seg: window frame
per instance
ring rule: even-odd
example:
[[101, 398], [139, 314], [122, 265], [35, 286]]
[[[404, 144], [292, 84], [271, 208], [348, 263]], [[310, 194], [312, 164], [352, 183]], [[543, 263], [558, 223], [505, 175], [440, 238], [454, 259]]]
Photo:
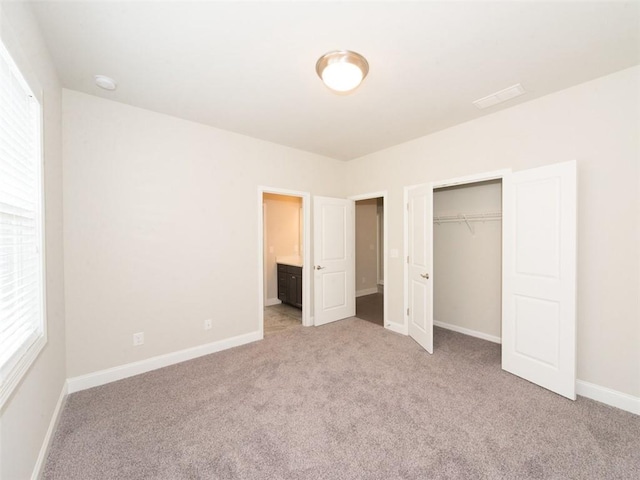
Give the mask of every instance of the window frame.
[[35, 169], [36, 192], [37, 198], [34, 199], [36, 220], [36, 247], [39, 253], [38, 264], [38, 286], [39, 328], [34, 339], [31, 335], [10, 358], [0, 365], [0, 369], [4, 369], [9, 366], [4, 379], [0, 378], [0, 411], [4, 407], [13, 394], [48, 342], [48, 324], [46, 294], [46, 240], [45, 217], [44, 142], [44, 114], [41, 98], [35, 94], [11, 53], [7, 47], [4, 39], [0, 38], [0, 58], [7, 63], [15, 79], [20, 85], [25, 93], [31, 97], [31, 105], [34, 110], [33, 122], [36, 130], [34, 134], [34, 156], [33, 160]]

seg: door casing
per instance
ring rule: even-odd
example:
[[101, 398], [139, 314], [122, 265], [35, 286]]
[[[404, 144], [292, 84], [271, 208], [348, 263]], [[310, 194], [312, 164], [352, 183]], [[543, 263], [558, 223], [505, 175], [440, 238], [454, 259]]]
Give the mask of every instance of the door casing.
[[388, 294], [387, 296], [388, 281], [388, 203], [387, 199], [388, 193], [387, 191], [375, 192], [362, 194], [348, 197], [348, 199], [355, 201], [382, 198], [383, 200], [383, 323], [384, 327], [397, 332], [397, 328], [387, 320], [389, 318], [388, 313]]
[[263, 195], [266, 193], [289, 196], [298, 197], [302, 199], [303, 220], [303, 260], [304, 264], [303, 271], [303, 295], [302, 322], [303, 326], [312, 326], [313, 322], [311, 304], [311, 293], [312, 289], [311, 278], [312, 263], [311, 258], [311, 241], [310, 237], [311, 231], [310, 225], [311, 219], [311, 196], [309, 192], [298, 191], [266, 186], [259, 186], [257, 194], [258, 208], [258, 268], [259, 275], [258, 284], [259, 326], [259, 330], [262, 338], [264, 338], [264, 234], [263, 207]]
[[403, 309], [404, 315], [404, 323], [401, 329], [395, 330], [408, 336], [409, 318], [406, 312], [409, 307], [409, 266], [407, 262], [407, 258], [409, 254], [409, 217], [407, 207], [409, 200], [409, 191], [414, 188], [427, 186], [431, 184], [432, 190], [439, 188], [476, 183], [491, 180], [502, 180], [503, 177], [511, 173], [511, 168], [476, 174], [414, 185], [404, 187], [404, 198], [403, 203], [404, 207], [404, 254], [403, 258], [404, 272], [404, 305]]

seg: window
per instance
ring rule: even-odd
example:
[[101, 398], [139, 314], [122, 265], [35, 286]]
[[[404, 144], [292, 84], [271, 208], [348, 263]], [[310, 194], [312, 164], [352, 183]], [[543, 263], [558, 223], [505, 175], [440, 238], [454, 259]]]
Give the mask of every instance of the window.
[[0, 42], [0, 407], [2, 406], [43, 347], [46, 342], [46, 326], [44, 304], [44, 269], [42, 199], [41, 107], [4, 46]]

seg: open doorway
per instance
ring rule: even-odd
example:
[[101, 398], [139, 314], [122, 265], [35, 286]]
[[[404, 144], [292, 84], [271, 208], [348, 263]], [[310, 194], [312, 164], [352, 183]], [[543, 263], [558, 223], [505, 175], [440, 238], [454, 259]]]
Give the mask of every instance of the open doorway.
[[264, 280], [264, 332], [265, 336], [302, 325], [302, 274], [303, 260], [301, 255], [302, 247], [302, 201], [300, 197], [268, 193], [263, 193], [264, 221]]
[[310, 280], [308, 270], [304, 266], [309, 263], [309, 232], [308, 221], [309, 197], [307, 193], [259, 187], [261, 237], [260, 238], [260, 264], [262, 273], [259, 291], [259, 299], [261, 308], [260, 327], [264, 337], [309, 324], [309, 284]]
[[355, 276], [356, 292], [356, 317], [380, 326], [385, 326], [385, 290], [384, 286], [385, 270], [385, 221], [384, 216], [385, 210], [384, 195], [375, 195], [355, 198], [355, 246], [356, 268]]
[[[501, 344], [502, 272], [502, 178], [433, 189], [433, 287], [434, 325], [443, 328]], [[434, 342], [437, 348], [439, 331], [434, 330]]]

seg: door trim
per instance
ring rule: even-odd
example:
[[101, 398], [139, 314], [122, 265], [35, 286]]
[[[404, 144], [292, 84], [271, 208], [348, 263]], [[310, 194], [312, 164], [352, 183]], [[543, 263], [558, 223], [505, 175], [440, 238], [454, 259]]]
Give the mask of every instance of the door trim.
[[264, 338], [264, 232], [265, 226], [263, 220], [263, 194], [267, 193], [297, 197], [302, 198], [303, 222], [303, 259], [304, 263], [303, 274], [303, 293], [302, 326], [312, 326], [313, 322], [311, 304], [312, 278], [311, 273], [311, 241], [310, 236], [311, 230], [310, 226], [311, 216], [311, 196], [310, 192], [299, 191], [265, 186], [258, 186], [257, 192], [258, 232], [258, 281], [259, 329], [261, 338]]
[[403, 237], [404, 242], [403, 247], [403, 280], [404, 284], [403, 293], [403, 324], [392, 330], [408, 336], [409, 330], [409, 319], [406, 312], [409, 307], [409, 266], [407, 262], [407, 258], [409, 254], [409, 217], [407, 207], [409, 200], [409, 191], [415, 188], [431, 185], [433, 189], [459, 185], [469, 184], [498, 179], [503, 179], [506, 175], [511, 174], [512, 169], [503, 169], [499, 170], [469, 175], [464, 176], [412, 185], [404, 187], [403, 202]]
[[[389, 319], [388, 310], [388, 199], [387, 201], [388, 193], [386, 190], [382, 191], [362, 194], [346, 197], [350, 200], [355, 201], [382, 198], [383, 200], [383, 285], [383, 327], [393, 331], [397, 331], [388, 320]], [[354, 275], [356, 274], [354, 270]]]

